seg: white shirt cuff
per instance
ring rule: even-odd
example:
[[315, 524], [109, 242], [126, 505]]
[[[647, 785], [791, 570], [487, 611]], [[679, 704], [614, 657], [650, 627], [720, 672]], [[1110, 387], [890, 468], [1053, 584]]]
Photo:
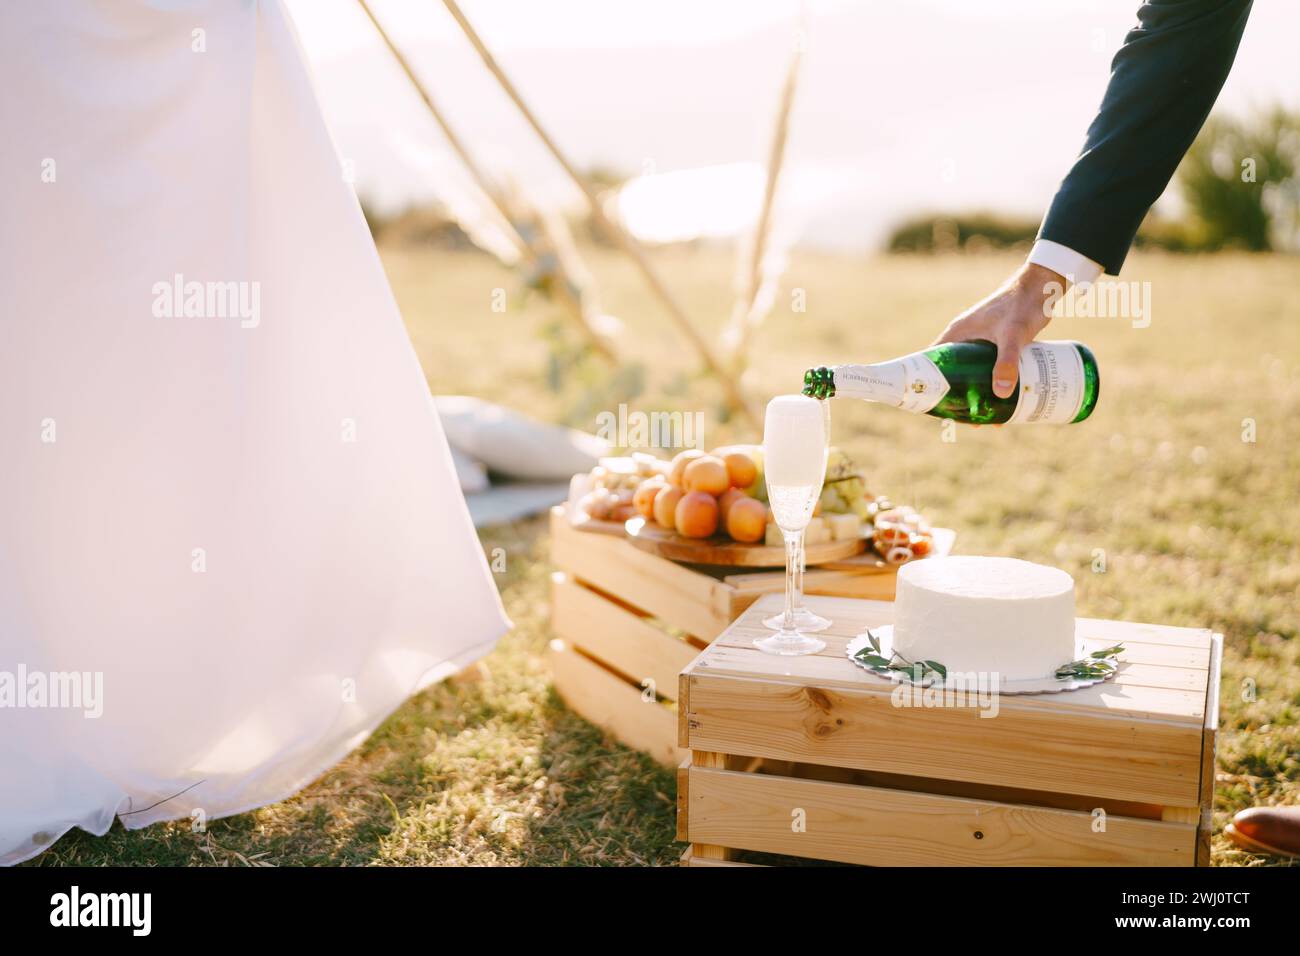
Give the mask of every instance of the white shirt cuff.
[[1078, 283], [1089, 285], [1101, 276], [1104, 268], [1099, 264], [1068, 247], [1050, 240], [1038, 239], [1032, 247], [1027, 261], [1051, 270], [1065, 277], [1068, 285]]

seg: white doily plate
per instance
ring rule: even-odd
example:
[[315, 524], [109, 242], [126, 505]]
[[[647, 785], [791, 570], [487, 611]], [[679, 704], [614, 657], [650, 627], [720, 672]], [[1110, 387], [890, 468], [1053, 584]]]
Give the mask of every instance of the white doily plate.
[[[1011, 680], [1001, 679], [997, 692], [1004, 695], [1029, 695], [1072, 691], [1104, 682], [1114, 675], [1113, 671], [1108, 677], [1086, 680], [1058, 680], [1054, 678]], [[874, 676], [896, 683], [912, 683], [909, 677], [899, 672], [879, 673], [854, 657], [856, 653], [869, 645], [868, 633], [864, 632], [848, 642], [845, 653], [852, 662]], [[870, 632], [877, 640], [884, 658], [890, 658], [892, 653], [893, 625], [870, 628]], [[935, 682], [924, 685], [935, 689], [974, 690], [967, 682], [958, 681], [954, 674], [941, 683]], [[1081, 659], [1086, 653], [1083, 649], [1083, 643], [1080, 639], [1076, 644], [1076, 659]]]

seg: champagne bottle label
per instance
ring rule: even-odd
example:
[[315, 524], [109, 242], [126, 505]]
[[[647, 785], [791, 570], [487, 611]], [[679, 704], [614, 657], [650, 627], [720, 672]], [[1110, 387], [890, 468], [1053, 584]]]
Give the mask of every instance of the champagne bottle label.
[[934, 362], [921, 351], [891, 361], [869, 365], [843, 365], [835, 367], [834, 380], [836, 394], [892, 405], [917, 414], [924, 414], [936, 406], [948, 392], [950, 384]]
[[1022, 352], [1019, 364], [1019, 393], [1017, 405], [1007, 424], [1028, 423], [1060, 424], [1072, 422], [1080, 411], [1084, 397], [1085, 379], [1083, 358], [1072, 342], [1032, 342]]

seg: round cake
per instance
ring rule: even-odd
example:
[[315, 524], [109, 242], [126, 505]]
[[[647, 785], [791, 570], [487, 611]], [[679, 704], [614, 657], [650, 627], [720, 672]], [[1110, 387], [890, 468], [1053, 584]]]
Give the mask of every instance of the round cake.
[[897, 577], [893, 650], [910, 661], [934, 660], [950, 672], [996, 672], [1007, 680], [1045, 679], [1076, 657], [1074, 585], [1071, 575], [1059, 569], [1011, 558], [959, 556], [915, 561], [902, 566]]

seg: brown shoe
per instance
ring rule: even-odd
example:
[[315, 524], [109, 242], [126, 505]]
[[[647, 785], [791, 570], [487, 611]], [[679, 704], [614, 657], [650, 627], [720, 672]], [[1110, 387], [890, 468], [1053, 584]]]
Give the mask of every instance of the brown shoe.
[[1288, 807], [1252, 807], [1237, 813], [1223, 833], [1238, 846], [1252, 853], [1272, 854], [1292, 858], [1300, 858], [1300, 806]]

